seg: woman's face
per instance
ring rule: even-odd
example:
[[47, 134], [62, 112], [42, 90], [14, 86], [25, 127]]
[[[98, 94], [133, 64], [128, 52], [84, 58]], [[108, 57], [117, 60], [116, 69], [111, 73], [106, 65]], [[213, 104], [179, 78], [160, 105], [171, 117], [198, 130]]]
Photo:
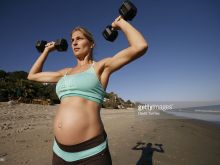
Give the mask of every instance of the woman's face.
[[83, 34], [81, 31], [75, 31], [72, 35], [72, 40], [71, 38], [72, 44], [72, 46], [71, 44], [73, 51], [73, 52], [76, 56], [77, 57], [85, 57], [87, 55], [92, 53], [92, 50], [93, 46], [90, 42]]

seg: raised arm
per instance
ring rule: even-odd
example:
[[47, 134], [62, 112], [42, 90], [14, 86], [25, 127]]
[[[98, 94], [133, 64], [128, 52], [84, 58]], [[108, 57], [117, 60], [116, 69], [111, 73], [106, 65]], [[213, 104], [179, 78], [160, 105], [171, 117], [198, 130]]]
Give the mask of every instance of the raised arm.
[[147, 51], [148, 45], [146, 41], [140, 32], [136, 29], [129, 23], [126, 21], [120, 16], [112, 23], [112, 27], [120, 30], [124, 33], [128, 41], [129, 45], [129, 47], [119, 52], [115, 55], [112, 57], [104, 59], [105, 63], [105, 69], [107, 69], [109, 73], [113, 73], [115, 71], [119, 69], [130, 62], [142, 56]]
[[58, 81], [63, 75], [66, 69], [63, 69], [59, 71], [55, 72], [42, 72], [43, 65], [48, 56], [51, 51], [55, 50], [54, 42], [49, 42], [45, 47], [44, 51], [42, 53], [35, 62], [30, 71], [27, 78], [30, 80], [41, 82], [46, 82], [53, 83]]
[[136, 146], [133, 147], [132, 150], [143, 150], [145, 148], [142, 146], [146, 144], [145, 143], [139, 142], [137, 142]]

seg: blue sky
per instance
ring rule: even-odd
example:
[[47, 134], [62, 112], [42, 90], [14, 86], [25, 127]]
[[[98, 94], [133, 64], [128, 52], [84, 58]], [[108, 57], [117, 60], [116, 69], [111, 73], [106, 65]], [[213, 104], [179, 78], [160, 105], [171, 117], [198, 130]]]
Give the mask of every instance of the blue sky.
[[[129, 64], [111, 76], [107, 90], [107, 92], [113, 91], [125, 100], [129, 99], [135, 101], [220, 101], [220, 5], [220, 1], [216, 0], [140, 0], [132, 0], [138, 9], [137, 15], [131, 23], [134, 26], [142, 33], [148, 42], [149, 46], [148, 52], [145, 55]], [[127, 41], [121, 31], [116, 41], [112, 43], [105, 40], [101, 34], [106, 25], [110, 24], [119, 15], [118, 10], [123, 1], [116, 0], [112, 1], [102, 0], [96, 0], [92, 1], [86, 0], [79, 1], [69, 0], [57, 1], [59, 0], [40, 0], [36, 1], [26, 0], [15, 1], [9, 0], [0, 0], [0, 13], [1, 27], [0, 34], [1, 38], [0, 42], [1, 52], [0, 68], [8, 72], [13, 71], [22, 70], [28, 72], [39, 55], [35, 48], [35, 41], [42, 39], [50, 41], [63, 37], [70, 41], [70, 32], [76, 25], [84, 26], [92, 32], [96, 41], [96, 47], [94, 51], [95, 60], [99, 60], [113, 55], [122, 49], [127, 48]], [[65, 67], [70, 67], [77, 64], [70, 47], [66, 53], [55, 52], [49, 55], [44, 65], [43, 71], [55, 71]]]

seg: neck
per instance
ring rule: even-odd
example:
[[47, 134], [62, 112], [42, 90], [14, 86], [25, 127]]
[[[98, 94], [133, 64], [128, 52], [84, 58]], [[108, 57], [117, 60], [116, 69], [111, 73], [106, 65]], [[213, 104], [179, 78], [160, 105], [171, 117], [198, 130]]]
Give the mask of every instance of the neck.
[[91, 57], [87, 56], [83, 59], [81, 59], [77, 58], [77, 67], [80, 67], [94, 63], [93, 62], [93, 58], [92, 60], [91, 56], [89, 56]]

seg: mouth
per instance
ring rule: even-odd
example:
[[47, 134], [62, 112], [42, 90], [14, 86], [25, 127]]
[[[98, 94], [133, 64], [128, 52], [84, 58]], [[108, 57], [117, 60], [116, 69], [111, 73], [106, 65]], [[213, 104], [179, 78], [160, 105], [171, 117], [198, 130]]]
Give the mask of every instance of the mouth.
[[76, 52], [79, 51], [80, 48], [74, 48], [75, 53]]

